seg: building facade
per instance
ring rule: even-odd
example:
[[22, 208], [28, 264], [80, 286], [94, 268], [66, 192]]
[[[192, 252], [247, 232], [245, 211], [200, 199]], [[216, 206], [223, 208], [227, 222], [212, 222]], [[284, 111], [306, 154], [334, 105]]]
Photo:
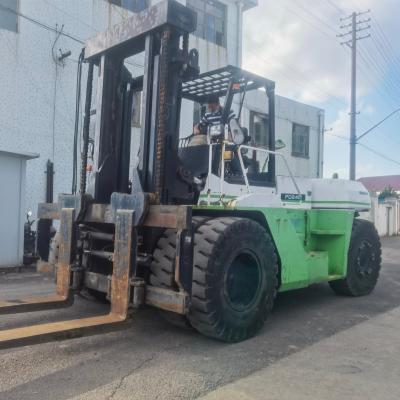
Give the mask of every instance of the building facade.
[[[390, 175], [388, 176], [381, 176], [365, 177], [358, 179], [365, 187], [371, 195], [371, 209], [368, 213], [364, 213], [362, 217], [367, 219], [374, 223], [377, 230], [380, 236], [385, 236], [400, 235], [400, 175]], [[384, 192], [388, 190], [393, 193], [387, 193], [384, 196]]]
[[[75, 116], [76, 82], [78, 57], [87, 39], [128, 17], [158, 2], [157, 0], [0, 0], [0, 150], [39, 153], [40, 157], [28, 163], [26, 174], [26, 207], [35, 213], [38, 202], [45, 201], [46, 187], [46, 165], [48, 160], [54, 161], [54, 194], [71, 192], [74, 120]], [[199, 49], [201, 71], [206, 71], [229, 64], [240, 66], [242, 57], [242, 16], [247, 9], [257, 6], [257, 0], [179, 0], [194, 9], [198, 16], [198, 26], [196, 32], [190, 36], [190, 46]], [[322, 110], [277, 96], [276, 125], [277, 139], [283, 140], [286, 146], [283, 150], [295, 175], [314, 177], [322, 176], [323, 120]], [[253, 93], [247, 97], [242, 117], [242, 123], [249, 128], [251, 135], [262, 145], [267, 134], [265, 93]], [[192, 126], [199, 114], [199, 108], [185, 101], [182, 106], [181, 135], [186, 136], [191, 133]], [[129, 60], [127, 66], [134, 75], [141, 75], [144, 60], [140, 55]], [[139, 130], [133, 121], [133, 147], [137, 146]], [[285, 170], [278, 163], [278, 173], [286, 174]], [[82, 113], [79, 128], [82, 124]]]

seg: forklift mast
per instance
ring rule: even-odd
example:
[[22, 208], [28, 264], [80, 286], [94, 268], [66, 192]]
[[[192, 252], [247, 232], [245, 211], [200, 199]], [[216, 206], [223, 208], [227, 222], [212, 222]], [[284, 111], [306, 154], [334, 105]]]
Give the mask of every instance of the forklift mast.
[[[73, 305], [75, 295], [84, 288], [104, 293], [110, 301], [109, 314], [4, 330], [0, 331], [0, 348], [11, 347], [126, 328], [129, 307], [138, 307], [145, 304], [181, 314], [187, 313], [192, 278], [190, 266], [193, 258], [193, 241], [191, 205], [179, 205], [190, 199], [190, 185], [179, 179], [177, 172], [178, 163], [179, 119], [181, 103], [182, 81], [198, 75], [198, 55], [196, 50], [188, 51], [188, 35], [196, 29], [196, 13], [174, 0], [164, 0], [89, 40], [84, 50], [84, 57], [89, 66], [86, 93], [80, 190], [80, 194], [60, 194], [56, 203], [39, 203], [37, 215], [39, 220], [60, 220], [59, 233], [59, 251], [56, 272], [56, 293], [52, 295], [0, 301], [0, 314], [18, 313], [66, 307]], [[146, 285], [146, 275], [155, 238], [165, 229], [175, 229], [177, 255], [175, 280], [179, 291], [167, 290]], [[129, 183], [132, 100], [134, 92], [142, 92], [140, 153], [138, 168], [133, 171], [131, 189]], [[86, 184], [94, 66], [98, 66], [93, 164], [93, 172]], [[144, 52], [144, 77], [133, 77], [124, 64], [125, 59]]]
[[[138, 175], [134, 173], [132, 185], [134, 191], [153, 194], [152, 203], [169, 204], [176, 203], [183, 185], [177, 180], [179, 128], [180, 116], [182, 80], [198, 73], [197, 58], [196, 51], [188, 51], [188, 34], [196, 29], [196, 13], [175, 1], [165, 1], [160, 3], [88, 41], [85, 50], [85, 59], [89, 64], [89, 75], [86, 99], [86, 108], [90, 110], [92, 84], [90, 72], [94, 65], [98, 66], [93, 167], [93, 172], [88, 187], [81, 186], [81, 191], [86, 192], [95, 203], [109, 203], [112, 192], [128, 193], [129, 175], [132, 99], [134, 92], [142, 91], [141, 118], [141, 131]], [[144, 75], [134, 79], [124, 64], [124, 60], [144, 51]], [[82, 166], [82, 175], [86, 173], [84, 164]], [[88, 139], [88, 132], [84, 132], [84, 138]], [[89, 124], [84, 125], [88, 131]]]

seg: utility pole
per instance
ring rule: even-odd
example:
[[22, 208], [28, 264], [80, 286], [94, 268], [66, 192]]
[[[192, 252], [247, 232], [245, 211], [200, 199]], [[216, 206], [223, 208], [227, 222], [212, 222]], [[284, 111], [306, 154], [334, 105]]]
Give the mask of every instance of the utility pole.
[[359, 36], [359, 32], [367, 30], [371, 27], [368, 23], [371, 21], [371, 18], [360, 20], [357, 18], [360, 16], [369, 13], [370, 10], [358, 13], [354, 12], [349, 16], [339, 20], [343, 21], [351, 20], [351, 22], [345, 25], [341, 25], [340, 28], [347, 31], [337, 36], [341, 38], [351, 36], [347, 41], [341, 42], [342, 45], [346, 45], [351, 48], [352, 53], [351, 72], [351, 99], [350, 122], [350, 155], [349, 178], [351, 180], [355, 180], [356, 176], [356, 145], [357, 141], [356, 124], [357, 107], [356, 103], [357, 63], [357, 41], [370, 37], [369, 33], [363, 36]]

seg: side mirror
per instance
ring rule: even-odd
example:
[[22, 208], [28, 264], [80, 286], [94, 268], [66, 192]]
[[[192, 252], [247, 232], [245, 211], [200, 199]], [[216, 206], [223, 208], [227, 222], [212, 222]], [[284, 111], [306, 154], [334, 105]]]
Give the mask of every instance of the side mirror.
[[279, 139], [275, 141], [275, 150], [280, 150], [286, 147], [286, 144], [280, 139]]
[[229, 124], [229, 128], [232, 142], [237, 145], [239, 145], [244, 144], [248, 135], [247, 130], [243, 130], [240, 126], [237, 120], [238, 119], [231, 119], [230, 123]]

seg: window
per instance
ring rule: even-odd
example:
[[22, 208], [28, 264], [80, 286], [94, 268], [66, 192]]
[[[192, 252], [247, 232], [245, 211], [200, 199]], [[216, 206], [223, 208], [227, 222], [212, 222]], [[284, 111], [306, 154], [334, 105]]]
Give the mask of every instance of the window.
[[292, 155], [298, 157], [309, 158], [309, 128], [310, 127], [294, 123], [293, 122], [292, 135]]
[[268, 115], [252, 111], [250, 113], [250, 135], [252, 139], [254, 144], [261, 146], [268, 146], [269, 142], [269, 136]]
[[148, 0], [109, 0], [112, 4], [116, 5], [136, 13], [140, 12], [144, 10], [148, 7]]
[[226, 20], [227, 10], [225, 5], [218, 1], [214, 0], [187, 0], [187, 6], [197, 12], [197, 28], [194, 34], [199, 37], [216, 44], [220, 46], [226, 47]]
[[[262, 149], [253, 147], [251, 148], [243, 148], [241, 152], [243, 164], [250, 186], [273, 186], [275, 177], [271, 176], [270, 169], [270, 158], [268, 153]], [[243, 172], [235, 147], [229, 146], [226, 147], [225, 170], [224, 180], [229, 183], [234, 184], [244, 185], [245, 183]], [[220, 176], [220, 170], [216, 168], [216, 163], [218, 163], [220, 159], [220, 149], [215, 149], [218, 157], [214, 157], [214, 168], [213, 173]]]
[[5, 29], [14, 32], [18, 32], [18, 14], [17, 16], [18, 8], [18, 0], [0, 0], [0, 29]]
[[142, 96], [142, 92], [138, 91], [133, 93], [132, 104], [131, 127], [135, 127], [140, 128], [141, 126], [141, 110]]
[[193, 117], [194, 124], [200, 122], [202, 118], [207, 111], [207, 106], [196, 102], [194, 104]]

